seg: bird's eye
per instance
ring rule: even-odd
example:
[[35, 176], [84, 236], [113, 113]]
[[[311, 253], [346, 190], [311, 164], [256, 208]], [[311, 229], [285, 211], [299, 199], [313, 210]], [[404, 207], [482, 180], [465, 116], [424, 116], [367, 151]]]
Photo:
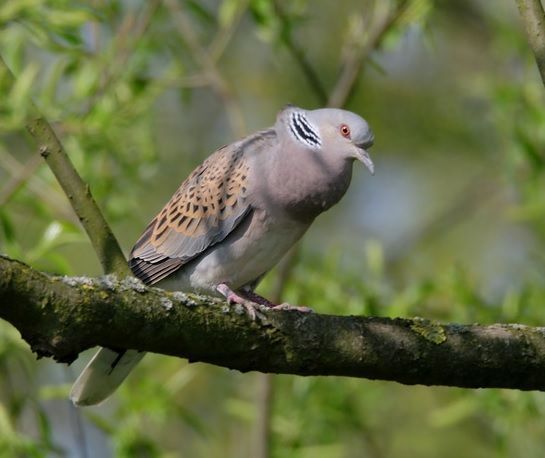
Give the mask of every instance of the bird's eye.
[[342, 136], [349, 139], [351, 134], [349, 126], [345, 124], [342, 124], [340, 127], [340, 132]]

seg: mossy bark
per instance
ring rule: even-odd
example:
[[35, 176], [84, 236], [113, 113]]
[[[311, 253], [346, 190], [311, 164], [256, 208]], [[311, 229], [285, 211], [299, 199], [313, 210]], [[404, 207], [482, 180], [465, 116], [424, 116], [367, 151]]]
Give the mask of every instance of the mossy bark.
[[72, 362], [82, 350], [98, 345], [114, 348], [128, 348], [187, 358], [191, 361], [202, 361], [238, 370], [307, 375], [335, 375], [387, 380], [408, 384], [441, 385], [465, 387], [501, 387], [528, 390], [545, 390], [545, 329], [516, 325], [473, 325], [441, 324], [421, 319], [382, 318], [309, 314], [290, 311], [264, 311], [256, 321], [251, 321], [242, 309], [219, 300], [188, 294], [167, 292], [156, 288], [148, 288], [131, 276], [121, 280], [111, 276], [95, 278], [81, 277], [55, 277], [37, 271], [18, 261], [0, 257], [0, 316], [14, 325], [38, 356], [50, 356], [61, 362]]

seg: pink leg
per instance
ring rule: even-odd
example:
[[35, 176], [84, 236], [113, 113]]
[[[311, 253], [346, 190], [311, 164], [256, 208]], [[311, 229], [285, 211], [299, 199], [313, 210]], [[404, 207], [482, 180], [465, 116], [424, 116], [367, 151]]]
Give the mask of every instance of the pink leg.
[[265, 298], [250, 290], [244, 291], [240, 294], [234, 291], [225, 283], [221, 283], [215, 289], [226, 298], [229, 303], [239, 304], [245, 307], [249, 316], [253, 320], [255, 320], [256, 312], [262, 307], [266, 307], [272, 310], [286, 310], [297, 311], [305, 313], [312, 312], [312, 308], [301, 306], [293, 306], [287, 303], [275, 304]]
[[250, 290], [244, 291], [244, 295], [251, 301], [267, 307], [274, 310], [293, 310], [306, 313], [313, 312], [311, 308], [303, 306], [294, 306], [288, 303], [276, 304], [273, 303], [267, 299]]
[[279, 310], [298, 311], [304, 313], [309, 313], [313, 312], [313, 309], [309, 307], [305, 306], [295, 306], [290, 304], [286, 302], [276, 305], [270, 308], [274, 310]]
[[246, 310], [249, 316], [253, 320], [255, 320], [257, 311], [262, 307], [266, 307], [272, 310], [288, 310], [306, 313], [312, 312], [311, 308], [303, 306], [294, 306], [288, 303], [274, 304], [265, 298], [250, 290], [245, 291], [241, 294], [239, 294], [233, 290], [225, 283], [221, 283], [215, 288], [219, 293], [224, 296], [229, 303], [242, 305]]
[[276, 305], [267, 299], [250, 290], [243, 290], [243, 292], [244, 296], [253, 302], [262, 305], [266, 307], [271, 308], [275, 307]]
[[226, 298], [227, 301], [232, 304], [239, 304], [243, 306], [246, 310], [249, 316], [254, 321], [256, 317], [256, 309], [259, 309], [260, 304], [251, 301], [241, 296], [234, 291], [225, 283], [220, 283], [216, 288], [217, 291]]

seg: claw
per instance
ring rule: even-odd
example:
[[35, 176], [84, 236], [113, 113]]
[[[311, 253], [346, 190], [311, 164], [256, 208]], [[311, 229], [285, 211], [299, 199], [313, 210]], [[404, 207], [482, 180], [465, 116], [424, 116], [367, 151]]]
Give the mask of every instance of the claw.
[[255, 321], [257, 313], [265, 308], [273, 310], [281, 310], [296, 311], [304, 313], [309, 313], [314, 311], [311, 308], [303, 306], [294, 306], [288, 303], [275, 304], [263, 297], [250, 290], [243, 292], [244, 297], [235, 292], [226, 283], [221, 283], [216, 288], [217, 291], [224, 296], [229, 303], [242, 305], [251, 319]]
[[312, 313], [313, 311], [310, 307], [302, 306], [295, 306], [288, 303], [283, 303], [281, 304], [275, 305], [270, 308], [273, 310], [283, 310], [296, 311], [304, 313]]
[[255, 321], [257, 313], [261, 307], [261, 305], [251, 301], [241, 296], [231, 289], [229, 286], [223, 283], [216, 287], [216, 290], [225, 297], [227, 301], [231, 304], [237, 304], [242, 305], [245, 309], [249, 317], [253, 321]]

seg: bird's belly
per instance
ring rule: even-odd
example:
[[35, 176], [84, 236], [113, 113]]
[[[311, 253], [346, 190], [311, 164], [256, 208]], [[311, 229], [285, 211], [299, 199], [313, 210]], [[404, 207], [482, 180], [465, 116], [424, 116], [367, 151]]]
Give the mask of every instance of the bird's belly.
[[250, 223], [238, 228], [223, 241], [210, 248], [201, 256], [183, 267], [175, 274], [159, 286], [169, 289], [189, 290], [211, 294], [216, 294], [216, 286], [221, 283], [227, 283], [231, 288], [236, 289], [250, 283], [264, 274], [277, 264], [281, 258], [305, 232], [308, 226], [288, 219], [272, 222], [267, 221], [267, 217], [254, 214]]

